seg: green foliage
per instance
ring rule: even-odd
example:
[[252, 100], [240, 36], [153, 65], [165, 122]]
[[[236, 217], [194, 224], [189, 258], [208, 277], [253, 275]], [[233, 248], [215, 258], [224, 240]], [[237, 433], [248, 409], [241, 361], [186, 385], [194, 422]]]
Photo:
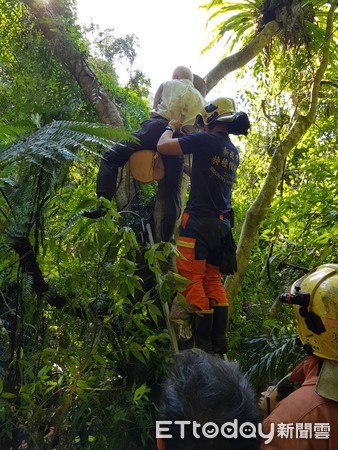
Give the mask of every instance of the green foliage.
[[[21, 342], [20, 358], [14, 360], [11, 365], [5, 364], [5, 373], [12, 373], [13, 367], [18, 367], [20, 373], [15, 378], [20, 388], [17, 393], [11, 386], [3, 392], [2, 400], [6, 405], [2, 415], [3, 433], [10, 431], [15, 423], [26, 423], [27, 415], [32, 417], [27, 428], [28, 439], [42, 446], [45, 427], [53, 423], [59, 430], [60, 448], [72, 448], [77, 439], [91, 436], [95, 441], [95, 448], [106, 448], [107, 442], [114, 442], [114, 448], [129, 448], [126, 441], [140, 440], [147, 447], [154, 411], [149, 395], [151, 387], [157, 384], [163, 374], [164, 364], [170, 353], [168, 334], [161, 323], [162, 313], [154, 291], [144, 292], [143, 285], [135, 258], [140, 250], [132, 230], [118, 227], [118, 215], [112, 207], [110, 214], [96, 222], [80, 219], [59, 239], [53, 232], [53, 225], [61, 219], [55, 216], [45, 231], [47, 243], [43, 256], [39, 259], [42, 272], [48, 274], [48, 283], [70, 300], [68, 306], [63, 311], [48, 307], [47, 296], [40, 306], [34, 299], [34, 293], [28, 288], [21, 307], [25, 314], [20, 320], [22, 328], [29, 339], [27, 343]], [[74, 201], [72, 206], [68, 204], [62, 212], [75, 213]], [[9, 305], [13, 300], [4, 289], [3, 293]], [[11, 410], [12, 420], [8, 421], [7, 411]], [[39, 335], [40, 344], [34, 343]], [[38, 321], [31, 320], [38, 314]], [[140, 292], [140, 301], [136, 300]]]
[[242, 365], [247, 369], [247, 374], [258, 389], [263, 390], [266, 386], [270, 384], [273, 379], [281, 379], [293, 370], [296, 364], [300, 362], [304, 357], [303, 351], [297, 344], [297, 334], [282, 334], [282, 333], [275, 335], [272, 331], [268, 334], [244, 341], [248, 354], [250, 359]]
[[[2, 82], [0, 84], [0, 103], [2, 114], [2, 120], [6, 120], [12, 124], [30, 123], [30, 130], [33, 125], [32, 115], [39, 113], [42, 125], [61, 118], [67, 120], [71, 118], [82, 120], [89, 117], [86, 111], [86, 101], [78, 86], [67, 69], [61, 66], [53, 55], [53, 51], [37, 30], [31, 17], [21, 2], [0, 0], [0, 38], [2, 43], [0, 51], [0, 62]], [[64, 16], [65, 26], [68, 19]]]
[[[139, 242], [137, 226], [125, 213], [122, 219], [113, 202], [103, 201], [109, 213], [97, 221], [84, 219], [82, 210], [98, 206], [93, 194], [99, 156], [116, 140], [127, 139], [149, 112], [147, 78], [141, 73], [134, 72], [126, 89], [119, 86], [114, 68], [115, 56], [127, 56], [131, 67], [135, 53], [132, 40], [126, 41], [107, 35], [99, 53], [91, 50], [90, 63], [105, 89], [117, 105], [125, 123], [124, 131], [99, 125], [75, 81], [53, 56], [52, 50], [36, 30], [34, 20], [20, 2], [0, 0], [0, 107], [2, 114], [0, 126], [0, 287], [1, 305], [0, 338], [0, 441], [10, 448], [10, 435], [18, 425], [24, 426], [31, 448], [43, 448], [45, 435], [51, 425], [57, 427], [56, 441], [49, 444], [64, 450], [83, 447], [95, 449], [137, 449], [154, 447], [153, 427], [161, 379], [166, 373], [172, 349], [162, 309], [184, 282], [178, 275], [161, 270], [176, 248], [170, 244], [145, 245]], [[307, 270], [322, 263], [335, 261], [337, 253], [337, 120], [337, 61], [333, 53], [321, 90], [321, 97], [316, 123], [296, 146], [285, 162], [284, 173], [272, 205], [257, 232], [258, 236], [231, 319], [229, 357], [238, 361], [259, 390], [275, 378], [283, 377], [303, 356], [295, 344], [296, 328], [292, 310], [278, 304], [273, 300]], [[305, 21], [307, 42], [284, 51], [285, 40], [275, 42], [246, 67], [237, 103], [250, 114], [252, 125], [248, 138], [234, 138], [241, 151], [241, 161], [233, 197], [236, 219], [234, 234], [238, 240], [247, 210], [262, 187], [275, 149], [287, 134], [293, 117], [307, 112], [313, 76], [318, 64], [318, 53], [325, 43], [323, 27], [327, 6], [313, 1], [315, 20]], [[250, 1], [234, 3], [214, 1], [206, 5], [223, 21], [215, 41], [224, 36], [246, 42], [259, 28], [262, 2]], [[69, 40], [87, 55], [88, 50], [69, 12], [74, 2], [57, 2], [64, 14], [59, 20]], [[141, 186], [140, 211], [153, 198], [156, 186]], [[310, 6], [309, 2], [302, 2], [303, 9]]]
[[[5, 300], [2, 315], [9, 318], [12, 310], [20, 325], [16, 330], [13, 350], [17, 356], [2, 359], [5, 385], [2, 394], [1, 433], [4, 437], [19, 424], [26, 424], [28, 416], [32, 417], [27, 426], [28, 440], [42, 447], [44, 434], [51, 424], [57, 428], [61, 448], [73, 448], [78, 439], [92, 440], [93, 448], [104, 447], [113, 435], [116, 448], [131, 448], [136, 441], [145, 445], [151, 438], [151, 425], [154, 419], [154, 405], [149, 393], [163, 375], [170, 352], [169, 336], [163, 324], [162, 310], [157, 291], [151, 287], [145, 289], [139, 257], [145, 252], [151, 254], [149, 265], [156, 268], [157, 276], [162, 276], [158, 264], [164, 260], [162, 252], [141, 248], [131, 227], [121, 227], [114, 205], [107, 202], [109, 213], [97, 222], [82, 218], [81, 211], [92, 202], [89, 196], [93, 185], [83, 183], [87, 176], [84, 171], [94, 164], [90, 159], [102, 148], [110, 146], [112, 137], [126, 136], [126, 132], [101, 125], [72, 122], [53, 122], [13, 145], [2, 150], [1, 157], [3, 170], [18, 167], [16, 179], [7, 179], [3, 190], [2, 205], [6, 218], [2, 225], [4, 231], [0, 244], [2, 249], [12, 249], [1, 262], [0, 289]], [[37, 261], [47, 284], [47, 293], [37, 292], [33, 271], [30, 275], [23, 266], [18, 266], [18, 261], [13, 250], [19, 236], [26, 236], [33, 244], [32, 248], [39, 249]], [[163, 275], [161, 282], [162, 290], [171, 298], [176, 286]], [[67, 299], [61, 311], [50, 306], [55, 298]], [[11, 411], [11, 420], [8, 420], [7, 411]], [[120, 415], [112, 417], [117, 410]]]
[[[275, 194], [273, 202], [257, 232], [257, 239], [232, 314], [229, 334], [230, 346], [230, 357], [238, 360], [254, 382], [258, 392], [274, 378], [282, 378], [305, 354], [294, 344], [294, 336], [297, 332], [293, 312], [274, 300], [295, 280], [318, 265], [337, 261], [337, 177], [336, 146], [337, 124], [335, 120], [337, 100], [336, 85], [337, 63], [333, 50], [322, 87], [316, 123], [296, 146], [285, 162], [282, 179]], [[293, 118], [300, 114], [307, 114], [315, 70], [318, 66], [318, 55], [325, 42], [323, 25], [327, 9], [323, 2], [314, 2], [315, 20], [306, 22], [308, 41], [306, 46], [291, 47], [285, 52], [283, 44], [275, 41], [238, 75], [238, 81], [242, 89], [238, 96], [237, 102], [243, 110], [249, 112], [252, 126], [247, 140], [243, 138], [234, 140], [240, 149], [240, 164], [236, 183], [233, 193], [233, 202], [236, 215], [234, 234], [238, 240], [247, 210], [263, 187], [273, 154], [288, 133]], [[332, 49], [338, 43], [335, 35]]]
[[202, 6], [200, 6], [208, 11], [213, 11], [208, 20], [209, 22], [217, 20], [217, 24], [213, 30], [215, 35], [213, 39], [208, 44], [204, 50], [205, 51], [211, 48], [224, 37], [226, 40], [226, 45], [229, 44], [228, 48], [230, 52], [235, 45], [247, 42], [251, 38], [253, 37], [261, 12], [262, 4], [263, 4], [262, 0], [247, 0], [238, 2], [214, 0]]
[[[2, 44], [0, 50], [0, 107], [2, 114], [2, 120], [7, 124], [15, 125], [31, 132], [36, 124], [34, 117], [39, 117], [39, 127], [47, 124], [54, 120], [96, 121], [97, 119], [80, 88], [68, 70], [62, 66], [53, 54], [53, 50], [34, 25], [34, 20], [22, 3], [14, 0], [8, 1], [0, 0], [0, 36]], [[148, 114], [149, 110], [146, 100], [141, 100], [140, 95], [144, 98], [148, 97], [149, 81], [144, 75], [139, 73], [131, 74], [132, 89], [120, 87], [117, 82], [113, 63], [117, 61], [98, 57], [88, 59], [107, 92], [111, 93], [117, 104], [123, 105], [122, 114], [127, 129], [135, 130]], [[63, 11], [59, 25], [72, 45], [84, 53], [88, 52], [78, 26], [76, 26], [70, 16], [69, 7], [73, 2], [66, 2], [63, 6]], [[135, 51], [132, 47], [134, 40], [128, 43], [129, 52]], [[120, 38], [121, 46], [124, 38]]]
[[[232, 1], [212, 0], [200, 7], [211, 12], [208, 22], [214, 22], [213, 39], [209, 42], [204, 51], [209, 49], [221, 40], [225, 41], [225, 45], [230, 51], [246, 44], [261, 32], [269, 22], [276, 21], [280, 26], [280, 31], [277, 36], [284, 49], [298, 49], [302, 47], [312, 51], [316, 42], [324, 40], [323, 28], [328, 8], [327, 2], [319, 0], [314, 1], [274, 2], [259, 0]], [[265, 50], [270, 51], [270, 47]]]
[[114, 29], [106, 29], [106, 30], [98, 32], [98, 39], [96, 40], [96, 44], [99, 51], [105, 60], [110, 61], [110, 62], [127, 60], [131, 69], [137, 54], [136, 49], [139, 45], [137, 36], [133, 34], [132, 35], [128, 35], [123, 38], [119, 37], [115, 37], [113, 34]]
[[2, 150], [0, 157], [3, 166], [10, 164], [17, 160], [39, 165], [42, 157], [49, 161], [61, 162], [79, 160], [78, 152], [82, 151], [88, 152], [98, 156], [90, 147], [110, 148], [113, 139], [127, 139], [131, 136], [123, 130], [119, 129], [114, 129], [109, 126], [105, 126], [101, 124], [96, 124], [80, 122], [75, 122], [55, 121], [39, 129], [27, 137], [24, 141], [20, 141], [16, 144]]
[[[110, 92], [119, 107], [120, 114], [124, 120], [125, 126], [128, 129], [134, 130], [139, 128], [140, 124], [149, 114], [149, 106], [146, 100], [149, 96], [150, 80], [144, 73], [139, 70], [133, 71], [133, 63], [137, 55], [136, 50], [138, 46], [138, 38], [134, 35], [128, 35], [123, 38], [114, 36], [113, 29], [108, 29], [101, 31], [97, 25], [92, 24], [89, 28], [84, 29], [87, 38], [90, 42], [90, 46], [92, 55], [89, 59], [92, 66], [96, 74], [103, 84], [108, 92]], [[115, 67], [117, 62], [127, 62], [127, 71], [129, 78], [126, 88], [122, 88], [118, 85]]]

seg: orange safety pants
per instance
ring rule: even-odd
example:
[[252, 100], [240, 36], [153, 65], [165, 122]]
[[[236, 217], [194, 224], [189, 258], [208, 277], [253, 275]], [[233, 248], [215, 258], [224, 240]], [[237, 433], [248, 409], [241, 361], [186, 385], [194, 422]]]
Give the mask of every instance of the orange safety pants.
[[209, 310], [216, 304], [228, 304], [226, 293], [222, 280], [222, 275], [219, 268], [223, 250], [222, 243], [230, 228], [229, 221], [218, 217], [209, 218], [192, 216], [185, 212], [182, 217], [182, 221], [177, 242], [177, 247], [182, 256], [177, 258], [177, 269], [179, 274], [190, 281], [182, 293], [188, 303], [200, 310], [205, 311]]

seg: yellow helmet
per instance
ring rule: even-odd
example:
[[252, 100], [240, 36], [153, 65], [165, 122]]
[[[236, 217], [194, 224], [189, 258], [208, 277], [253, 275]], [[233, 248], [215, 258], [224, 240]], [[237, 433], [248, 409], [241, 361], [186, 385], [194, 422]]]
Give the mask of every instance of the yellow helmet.
[[230, 122], [234, 121], [236, 117], [236, 109], [234, 101], [232, 98], [220, 97], [206, 104], [200, 114], [197, 115], [197, 123], [200, 127], [204, 125], [209, 126], [215, 121]]
[[291, 288], [291, 294], [281, 294], [280, 301], [292, 304], [296, 315], [299, 336], [304, 347], [314, 354], [322, 358], [330, 360], [338, 361], [338, 264], [325, 264], [318, 267], [313, 271], [294, 282]]

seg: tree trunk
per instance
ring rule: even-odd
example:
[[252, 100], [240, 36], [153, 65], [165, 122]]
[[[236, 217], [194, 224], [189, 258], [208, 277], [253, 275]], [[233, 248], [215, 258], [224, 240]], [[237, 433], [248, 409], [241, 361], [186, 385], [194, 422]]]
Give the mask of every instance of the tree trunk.
[[328, 64], [330, 49], [330, 41], [332, 37], [333, 23], [334, 12], [337, 6], [337, 1], [332, 3], [327, 19], [325, 44], [322, 49], [321, 61], [314, 78], [311, 94], [310, 104], [307, 116], [299, 116], [292, 125], [287, 136], [275, 149], [263, 187], [248, 211], [242, 228], [237, 250], [238, 266], [238, 271], [233, 275], [226, 279], [225, 284], [229, 301], [231, 308], [238, 293], [250, 259], [251, 252], [255, 243], [259, 226], [262, 222], [265, 216], [266, 212], [270, 206], [282, 174], [284, 162], [291, 151], [298, 143], [315, 120], [318, 105], [320, 86], [322, 79]]
[[117, 109], [114, 103], [103, 89], [100, 82], [90, 68], [84, 56], [67, 37], [57, 18], [61, 16], [57, 10], [57, 5], [53, 6], [51, 0], [49, 3], [38, 0], [21, 0], [28, 6], [30, 10], [37, 19], [37, 25], [45, 37], [50, 43], [53, 49], [54, 54], [59, 60], [72, 74], [78, 83], [86, 97], [95, 110], [101, 122], [116, 127], [123, 127], [123, 122]]
[[268, 23], [260, 33], [248, 44], [238, 52], [223, 59], [204, 77], [207, 87], [207, 93], [209, 93], [226, 75], [243, 66], [256, 57], [271, 41], [280, 29], [279, 24], [275, 21], [273, 21]]

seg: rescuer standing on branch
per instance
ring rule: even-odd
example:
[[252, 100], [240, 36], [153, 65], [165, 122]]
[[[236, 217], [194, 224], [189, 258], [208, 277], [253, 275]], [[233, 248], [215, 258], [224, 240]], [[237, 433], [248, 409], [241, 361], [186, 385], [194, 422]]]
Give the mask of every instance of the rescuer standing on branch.
[[236, 249], [231, 230], [233, 219], [231, 203], [231, 194], [239, 159], [238, 151], [229, 137], [229, 126], [238, 119], [242, 124], [244, 115], [244, 130], [233, 134], [246, 134], [250, 125], [246, 113], [236, 113], [234, 101], [230, 98], [221, 97], [207, 104], [197, 116], [195, 124], [204, 131], [177, 138], [172, 137], [181, 130], [179, 121], [171, 121], [159, 140], [156, 150], [165, 155], [179, 155], [192, 154], [191, 187], [186, 209], [183, 213], [177, 247], [184, 258], [177, 258], [177, 269], [179, 274], [190, 280], [183, 294], [190, 307], [193, 341], [193, 345], [209, 352], [224, 354], [227, 350], [227, 342], [226, 333], [228, 313], [228, 301], [222, 281], [222, 275], [232, 274], [237, 270]]

